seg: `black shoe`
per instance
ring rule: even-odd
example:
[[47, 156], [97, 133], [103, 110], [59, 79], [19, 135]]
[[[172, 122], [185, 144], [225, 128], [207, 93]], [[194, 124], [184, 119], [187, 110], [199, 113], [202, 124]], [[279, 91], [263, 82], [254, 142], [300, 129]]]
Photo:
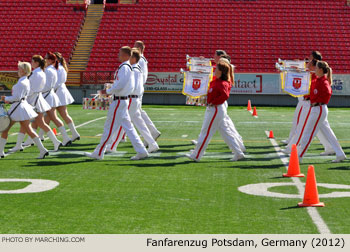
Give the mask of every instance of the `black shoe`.
[[74, 142], [80, 140], [80, 136], [77, 137], [73, 139], [72, 138], [72, 142]]
[[63, 147], [66, 147], [72, 145], [72, 141], [70, 140], [65, 144], [64, 145], [62, 144]]

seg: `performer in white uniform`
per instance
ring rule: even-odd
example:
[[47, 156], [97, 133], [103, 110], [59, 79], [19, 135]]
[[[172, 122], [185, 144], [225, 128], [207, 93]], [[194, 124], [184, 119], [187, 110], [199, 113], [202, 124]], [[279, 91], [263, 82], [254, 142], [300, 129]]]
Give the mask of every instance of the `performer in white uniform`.
[[[235, 77], [230, 76], [230, 71], [232, 75], [234, 70], [230, 70], [232, 65], [224, 61], [219, 61], [216, 68], [215, 73], [216, 79], [211, 82], [209, 87], [207, 100], [208, 104], [205, 115], [200, 135], [199, 134], [198, 142], [195, 149], [191, 153], [185, 155], [190, 159], [198, 162], [201, 158], [212, 137], [217, 130], [223, 131], [225, 129], [221, 126], [224, 120], [226, 112], [226, 108], [224, 102], [228, 99], [232, 85], [230, 81]], [[232, 161], [237, 161], [244, 158], [244, 155], [241, 149], [237, 140], [232, 134], [227, 133], [221, 135], [225, 138], [225, 142], [230, 142], [229, 146], [233, 147], [235, 155]]]
[[65, 83], [67, 79], [68, 68], [65, 60], [62, 55], [58, 52], [55, 53], [55, 54], [59, 62], [58, 75], [58, 79], [57, 83], [55, 87], [55, 91], [60, 101], [60, 106], [57, 107], [57, 110], [62, 118], [68, 126], [72, 134], [72, 142], [77, 141], [75, 140], [80, 140], [80, 135], [77, 131], [73, 120], [71, 117], [68, 113], [67, 109], [67, 105], [71, 104], [75, 101], [71, 94], [67, 88]]
[[[43, 130], [54, 144], [54, 151], [57, 151], [62, 144], [57, 138], [49, 126], [45, 123], [44, 118], [44, 113], [50, 110], [51, 108], [50, 106], [43, 97], [41, 92], [45, 86], [46, 80], [46, 76], [44, 71], [45, 65], [45, 61], [42, 56], [38, 55], [33, 55], [31, 65], [34, 70], [29, 78], [30, 84], [30, 90], [27, 99], [28, 103], [33, 106], [38, 115], [35, 120], [32, 124], [33, 129], [37, 129], [38, 126]], [[14, 152], [19, 150], [23, 151], [22, 142], [25, 136], [26, 129], [22, 126], [18, 135], [17, 140], [16, 146], [9, 151]], [[34, 141], [29, 137], [26, 145], [30, 145]]]
[[[130, 58], [130, 64], [132, 65], [134, 74], [133, 74], [135, 81], [135, 85], [134, 89], [129, 97], [129, 108], [128, 108], [131, 121], [134, 125], [141, 135], [145, 140], [148, 146], [148, 153], [152, 153], [158, 151], [159, 147], [157, 143], [153, 138], [143, 119], [141, 115], [141, 102], [140, 98], [143, 93], [144, 89], [143, 76], [141, 68], [138, 63], [141, 56], [139, 51], [137, 48], [133, 48], [132, 52], [132, 56]], [[120, 141], [125, 131], [121, 127], [112, 138], [116, 140], [107, 147], [107, 152], [115, 152]]]
[[342, 161], [346, 159], [346, 156], [341, 147], [338, 141], [327, 120], [328, 113], [328, 109], [327, 105], [331, 97], [332, 93], [331, 82], [332, 84], [332, 70], [326, 62], [322, 61], [318, 61], [316, 67], [315, 73], [317, 76], [317, 80], [312, 83], [310, 90], [310, 101], [311, 105], [310, 112], [305, 122], [304, 132], [303, 133], [300, 142], [297, 147], [298, 148], [299, 160], [301, 162], [311, 143], [314, 137], [318, 133], [319, 129], [327, 138], [332, 146], [336, 154], [336, 159], [331, 162], [337, 163]]
[[10, 109], [8, 113], [12, 121], [8, 129], [2, 132], [0, 140], [0, 157], [5, 158], [4, 149], [7, 141], [9, 129], [13, 126], [15, 122], [19, 122], [21, 126], [25, 129], [26, 133], [32, 138], [34, 142], [37, 146], [40, 152], [39, 158], [42, 159], [49, 154], [43, 145], [38, 136], [33, 130], [30, 125], [30, 120], [38, 116], [33, 109], [28, 103], [26, 99], [29, 92], [30, 87], [30, 83], [27, 77], [31, 72], [31, 65], [27, 62], [19, 62], [18, 67], [18, 74], [20, 78], [17, 83], [12, 87], [12, 96], [3, 96], [2, 99], [4, 102], [12, 104]]
[[[308, 95], [303, 97], [299, 97], [299, 101], [296, 109], [297, 111], [299, 106], [299, 110], [298, 115], [295, 122], [293, 118], [293, 124], [296, 124], [296, 128], [292, 133], [287, 145], [285, 149], [282, 149], [283, 153], [290, 154], [292, 150], [292, 145], [294, 144], [298, 145], [302, 136], [304, 129], [305, 122], [311, 110], [310, 107], [310, 95]], [[325, 151], [320, 154], [321, 156], [335, 154], [335, 153], [330, 143], [327, 138], [323, 133], [323, 131], [318, 131], [317, 135], [316, 135], [320, 142], [324, 147]], [[322, 60], [322, 55], [317, 51], [313, 51], [310, 56], [310, 61], [308, 62], [307, 67], [311, 72], [315, 71], [317, 61]], [[311, 82], [316, 81], [317, 77], [313, 72], [311, 75]]]
[[108, 144], [111, 143], [113, 134], [122, 126], [130, 140], [137, 153], [138, 154], [130, 159], [137, 160], [148, 157], [148, 153], [130, 120], [130, 117], [128, 111], [128, 97], [134, 88], [134, 81], [132, 67], [129, 61], [131, 54], [131, 48], [126, 46], [121, 48], [119, 51], [119, 61], [122, 62], [117, 71], [115, 80], [112, 86], [108, 87], [106, 91], [109, 94], [113, 95], [114, 99], [109, 108], [103, 134], [101, 138], [100, 143], [96, 148], [93, 153], [85, 153], [86, 156], [96, 159], [103, 159], [105, 151]]
[[[42, 93], [45, 99], [51, 107], [51, 110], [46, 112], [45, 121], [48, 125], [52, 121], [57, 127], [61, 134], [63, 138], [63, 143], [62, 141], [63, 146], [69, 146], [72, 142], [67, 133], [63, 123], [57, 116], [56, 112], [56, 108], [61, 106], [60, 100], [54, 91], [54, 87], [55, 87], [58, 79], [58, 75], [59, 63], [55, 54], [48, 52], [45, 57], [46, 61], [46, 67], [45, 71], [46, 77], [46, 83]], [[42, 140], [44, 136], [40, 136]]]
[[[146, 81], [147, 83], [148, 73], [148, 63], [146, 59], [143, 54], [144, 54], [145, 46], [143, 42], [141, 41], [136, 41], [134, 44], [134, 48], [138, 48], [140, 50], [141, 56], [139, 63], [140, 66], [143, 74], [143, 84], [145, 85]], [[156, 127], [149, 117], [147, 113], [141, 108], [141, 115], [148, 128], [151, 133], [154, 140], [157, 140], [161, 134], [161, 133]], [[143, 94], [142, 93], [140, 100], [142, 106], [142, 98]]]

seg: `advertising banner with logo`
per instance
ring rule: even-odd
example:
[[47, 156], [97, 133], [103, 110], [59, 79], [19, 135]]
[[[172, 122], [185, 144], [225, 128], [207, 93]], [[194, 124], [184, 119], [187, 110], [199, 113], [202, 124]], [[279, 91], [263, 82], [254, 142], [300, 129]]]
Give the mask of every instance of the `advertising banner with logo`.
[[[280, 77], [278, 73], [257, 74], [251, 73], [235, 73], [235, 84], [231, 90], [231, 94], [280, 94], [286, 95], [283, 91], [280, 84]], [[145, 92], [152, 93], [152, 92], [161, 93], [182, 93], [184, 75], [180, 73], [173, 73], [160, 72], [156, 73], [150, 73], [146, 84], [145, 85]], [[333, 74], [333, 85], [332, 87], [334, 95], [350, 95], [350, 74]]]

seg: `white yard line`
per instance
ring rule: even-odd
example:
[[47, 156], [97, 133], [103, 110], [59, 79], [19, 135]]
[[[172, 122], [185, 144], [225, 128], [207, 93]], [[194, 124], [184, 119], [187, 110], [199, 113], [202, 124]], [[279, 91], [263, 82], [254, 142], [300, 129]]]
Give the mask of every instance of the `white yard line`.
[[[316, 208], [314, 207], [307, 207], [307, 211], [312, 220], [316, 226], [320, 234], [331, 234], [331, 232], [327, 225], [320, 215]], [[288, 169], [289, 160], [281, 150], [281, 149], [275, 139], [270, 139], [270, 141], [285, 167]], [[291, 178], [293, 182], [297, 188], [299, 193], [300, 197], [303, 198], [304, 190], [304, 185], [300, 180], [299, 178], [293, 177]], [[265, 131], [266, 135], [269, 136], [269, 131]]]

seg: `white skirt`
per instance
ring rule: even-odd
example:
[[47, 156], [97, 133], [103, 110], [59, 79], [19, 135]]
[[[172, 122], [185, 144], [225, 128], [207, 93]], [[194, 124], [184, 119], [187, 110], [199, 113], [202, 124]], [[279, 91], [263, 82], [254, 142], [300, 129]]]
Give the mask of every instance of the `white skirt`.
[[[18, 106], [18, 102], [16, 102], [12, 104], [10, 109], [8, 112], [9, 115], [12, 120], [17, 122], [22, 121], [30, 120], [38, 116], [36, 112], [35, 112], [30, 104], [25, 100], [24, 99]], [[11, 115], [11, 113], [14, 109], [14, 111]]]
[[60, 101], [58, 97], [52, 89], [49, 93], [49, 94], [46, 93], [42, 96], [46, 97], [45, 99], [50, 106], [51, 108], [55, 108], [61, 106]]
[[60, 102], [60, 106], [65, 106], [73, 103], [74, 101], [74, 99], [64, 83], [57, 89], [56, 94], [58, 97]]
[[36, 105], [35, 103], [35, 109], [37, 113], [43, 113], [47, 111], [51, 110], [51, 106], [48, 103], [44, 98], [40, 92], [39, 95]]

